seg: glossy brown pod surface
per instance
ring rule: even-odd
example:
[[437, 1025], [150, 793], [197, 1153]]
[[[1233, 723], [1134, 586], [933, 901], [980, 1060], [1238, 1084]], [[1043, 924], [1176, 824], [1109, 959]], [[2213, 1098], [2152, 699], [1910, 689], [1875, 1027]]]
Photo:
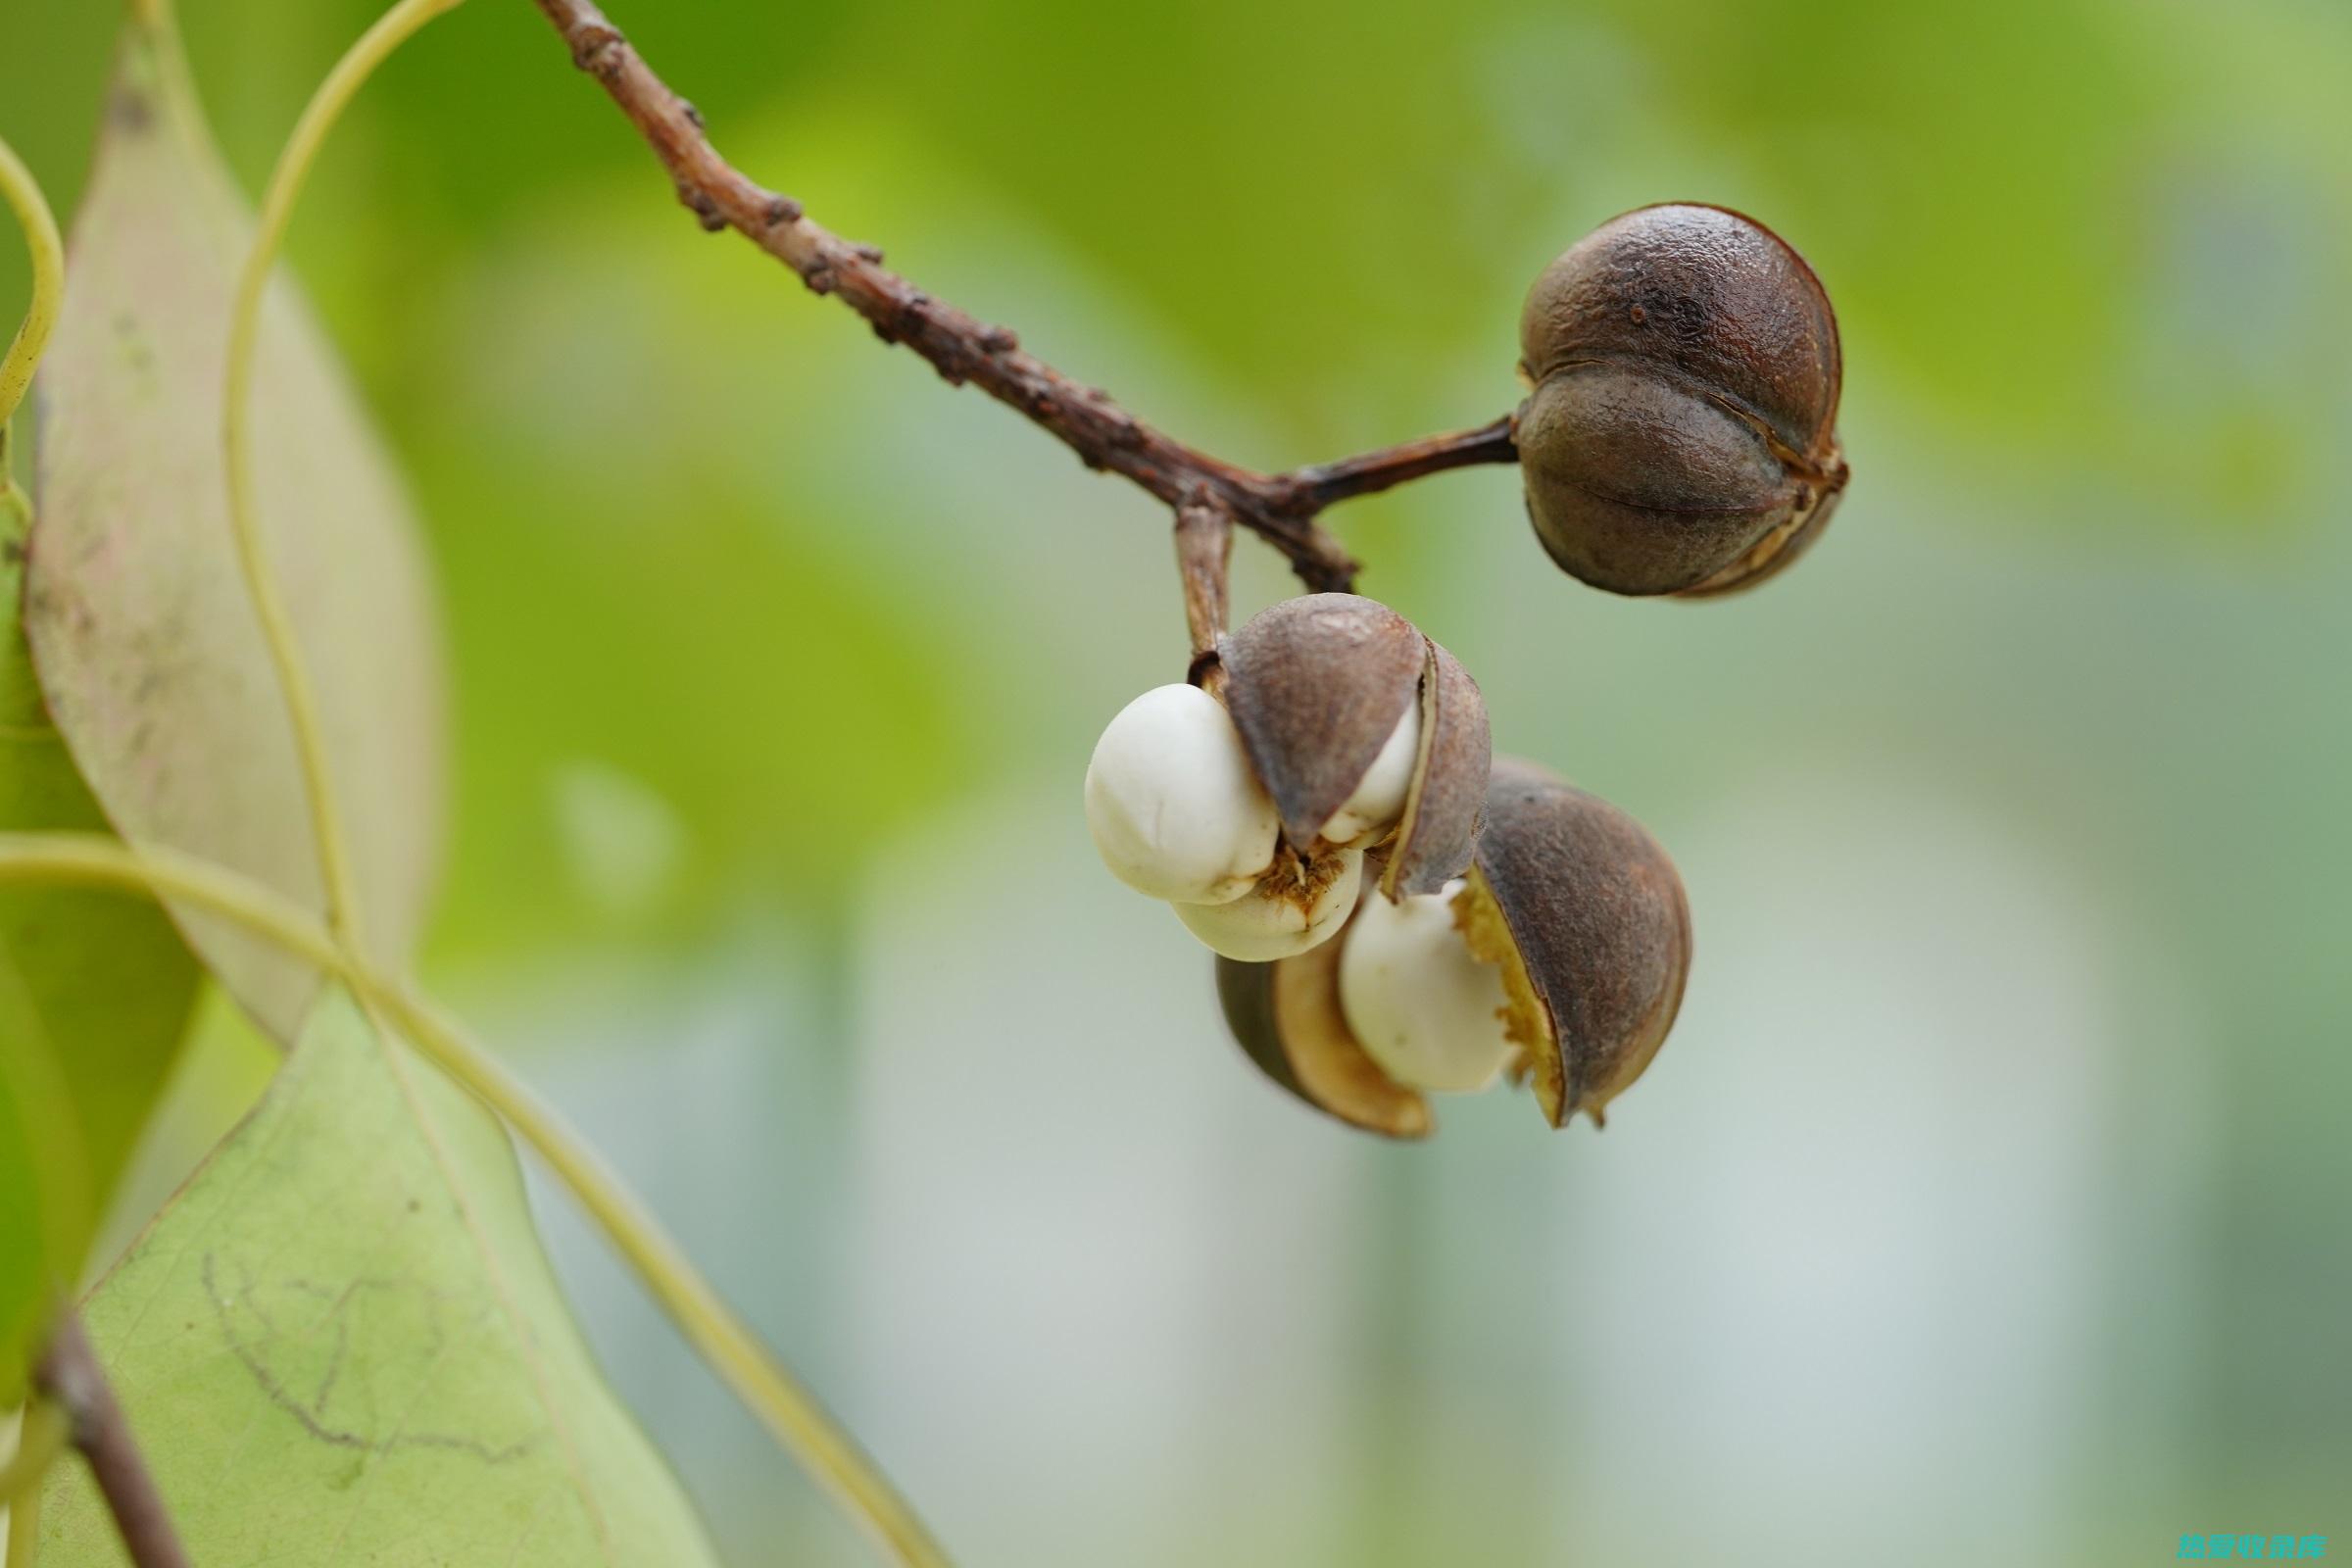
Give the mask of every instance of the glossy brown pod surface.
[[1255, 772], [1276, 804], [1286, 841], [1302, 855], [1310, 853], [1323, 829], [1353, 794], [1410, 707], [1420, 704], [1421, 735], [1410, 787], [1389, 852], [1382, 889], [1390, 897], [1434, 890], [1466, 868], [1484, 799], [1491, 749], [1487, 714], [1477, 686], [1456, 661], [1393, 609], [1362, 596], [1329, 593], [1298, 597], [1271, 606], [1220, 640], [1216, 654], [1224, 674], [1224, 698]]
[[1639, 1078], [1662, 1045], [1679, 1008], [1690, 956], [1690, 922], [1681, 879], [1662, 848], [1627, 813], [1528, 762], [1496, 758], [1475, 865], [1456, 914], [1475, 955], [1502, 968], [1510, 1037], [1525, 1049], [1535, 1093], [1554, 1127], [1581, 1109], [1599, 1124], [1605, 1104]]
[[1835, 315], [1818, 280], [1799, 255], [1760, 223], [1722, 208], [1669, 203], [1612, 219], [1553, 262], [1533, 285], [1521, 318], [1522, 367], [1535, 389], [1521, 409], [1516, 432], [1532, 523], [1544, 548], [1565, 570], [1593, 586], [1624, 594], [1711, 593], [1751, 585], [1793, 558], [1825, 524], [1847, 472], [1835, 434], [1842, 362]]

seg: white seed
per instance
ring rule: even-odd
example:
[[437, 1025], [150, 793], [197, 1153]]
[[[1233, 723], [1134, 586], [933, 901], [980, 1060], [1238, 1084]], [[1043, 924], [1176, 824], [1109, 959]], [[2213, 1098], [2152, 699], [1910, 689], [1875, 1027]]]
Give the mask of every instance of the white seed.
[[1221, 703], [1196, 687], [1176, 683], [1152, 689], [1134, 700], [1111, 720], [1095, 748], [1085, 780], [1085, 809], [1093, 839], [1107, 868], [1124, 883], [1156, 899], [1212, 905], [1242, 898], [1273, 861], [1279, 830], [1278, 810], [1249, 763], [1239, 733]]
[[1425, 1090], [1466, 1092], [1488, 1088], [1513, 1053], [1501, 1016], [1506, 1000], [1498, 969], [1474, 959], [1450, 913], [1450, 901], [1464, 884], [1455, 880], [1440, 894], [1412, 896], [1394, 906], [1379, 895], [1367, 898], [1353, 919], [1340, 959], [1339, 986], [1343, 1014], [1363, 1050], [1397, 1083]]
[[1354, 791], [1320, 832], [1323, 839], [1342, 845], [1375, 842], [1397, 822], [1403, 811], [1418, 760], [1421, 734], [1420, 707], [1417, 699], [1409, 705]]
[[1198, 939], [1221, 956], [1244, 961], [1263, 962], [1306, 952], [1339, 933], [1355, 905], [1361, 885], [1362, 851], [1329, 851], [1317, 863], [1317, 873], [1329, 880], [1309, 898], [1301, 900], [1295, 872], [1289, 863], [1279, 864], [1244, 898], [1215, 906], [1179, 903], [1173, 906], [1179, 917]]

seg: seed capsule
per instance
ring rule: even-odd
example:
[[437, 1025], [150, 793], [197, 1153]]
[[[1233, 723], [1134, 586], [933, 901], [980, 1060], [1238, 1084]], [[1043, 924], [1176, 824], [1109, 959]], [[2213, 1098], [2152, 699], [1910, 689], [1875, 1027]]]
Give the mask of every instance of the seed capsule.
[[1466, 887], [1455, 903], [1456, 917], [1475, 956], [1499, 967], [1507, 1000], [1506, 1032], [1524, 1051], [1537, 1100], [1555, 1128], [1582, 1109], [1599, 1126], [1606, 1104], [1635, 1081], [1654, 1057], [1676, 1018], [1687, 978], [1691, 943], [1689, 910], [1681, 879], [1663, 849], [1627, 813], [1526, 761], [1502, 758], [1494, 764], [1488, 802], [1488, 825]]
[[1408, 899], [1396, 908], [1365, 897], [1341, 940], [1269, 964], [1219, 960], [1216, 979], [1225, 1018], [1245, 1052], [1278, 1083], [1320, 1110], [1360, 1128], [1396, 1138], [1425, 1137], [1434, 1125], [1424, 1090], [1476, 1090], [1513, 1062], [1521, 1064], [1549, 1122], [1558, 1127], [1580, 1109], [1600, 1123], [1605, 1105], [1637, 1079], [1660, 1048], [1679, 1007], [1690, 953], [1690, 921], [1679, 876], [1658, 845], [1626, 813], [1527, 762], [1496, 760], [1473, 869], [1448, 895]]
[[1349, 594], [1317, 594], [1277, 603], [1220, 640], [1216, 654], [1226, 676], [1226, 700], [1255, 772], [1276, 805], [1286, 844], [1305, 856], [1319, 844], [1387, 846], [1380, 890], [1390, 898], [1436, 890], [1466, 868], [1482, 807], [1490, 750], [1487, 715], [1475, 683], [1452, 657], [1385, 604]]
[[1192, 685], [1156, 688], [1123, 709], [1099, 740], [1086, 778], [1086, 813], [1099, 852], [1114, 876], [1170, 904], [1195, 936], [1226, 958], [1262, 962], [1297, 955], [1335, 935], [1355, 906], [1368, 851], [1378, 854], [1381, 892], [1392, 901], [1435, 888], [1467, 869], [1483, 803], [1490, 753], [1486, 713], [1476, 685], [1452, 658], [1388, 607], [1353, 595], [1324, 594], [1276, 604], [1216, 644], [1213, 661], [1224, 702]]
[[1614, 218], [1553, 261], [1531, 289], [1521, 318], [1522, 369], [1535, 389], [1519, 413], [1516, 434], [1534, 530], [1556, 564], [1585, 582], [1617, 593], [1708, 595], [1753, 585], [1792, 562], [1825, 528], [1848, 472], [1835, 431], [1842, 364], [1835, 314], [1818, 279], [1800, 256], [1762, 224], [1724, 208], [1668, 203]]

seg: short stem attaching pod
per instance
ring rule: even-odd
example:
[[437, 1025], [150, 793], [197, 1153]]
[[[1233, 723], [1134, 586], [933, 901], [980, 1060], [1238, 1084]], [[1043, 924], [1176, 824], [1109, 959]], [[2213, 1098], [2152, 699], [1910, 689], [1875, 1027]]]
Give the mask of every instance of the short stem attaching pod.
[[1217, 646], [1227, 627], [1230, 611], [1229, 578], [1233, 525], [1230, 512], [1206, 493], [1177, 509], [1174, 535], [1192, 656], [1187, 679], [1216, 696], [1224, 679], [1217, 656]]

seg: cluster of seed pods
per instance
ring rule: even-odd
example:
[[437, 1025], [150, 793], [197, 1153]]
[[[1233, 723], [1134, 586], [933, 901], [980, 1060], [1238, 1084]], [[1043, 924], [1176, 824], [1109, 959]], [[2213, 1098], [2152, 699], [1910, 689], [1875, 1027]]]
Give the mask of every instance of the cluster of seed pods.
[[[1479, 687], [1453, 657], [1391, 608], [1351, 594], [1315, 594], [1275, 604], [1219, 640], [1188, 684], [1154, 688], [1121, 710], [1100, 740], [1086, 778], [1086, 815], [1106, 865], [1128, 885], [1171, 904], [1180, 921], [1214, 953], [1225, 1020], [1245, 1052], [1281, 1087], [1348, 1124], [1398, 1139], [1426, 1136], [1435, 1125], [1428, 1096], [1525, 1085], [1552, 1125], [1601, 1113], [1651, 1062], [1675, 1020], [1689, 970], [1691, 926], [1683, 885], [1667, 854], [1631, 816], [1533, 762], [1494, 756]], [[1848, 473], [1834, 430], [1841, 369], [1837, 328], [1826, 294], [1801, 257], [1757, 222], [1719, 208], [1672, 205], [1613, 219], [1540, 275], [1522, 316], [1521, 369], [1531, 389], [1514, 427], [1532, 526], [1550, 559], [1584, 582], [1623, 594], [1707, 596], [1752, 585], [1782, 569], [1821, 533]]]

